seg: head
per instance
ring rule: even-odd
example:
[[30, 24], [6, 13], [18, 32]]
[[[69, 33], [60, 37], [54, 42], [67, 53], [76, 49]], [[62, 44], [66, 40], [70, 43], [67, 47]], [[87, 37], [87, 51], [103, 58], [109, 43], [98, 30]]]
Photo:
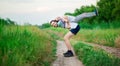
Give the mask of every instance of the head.
[[55, 27], [59, 26], [57, 25], [58, 21], [59, 20], [51, 20], [50, 23], [51, 26]]

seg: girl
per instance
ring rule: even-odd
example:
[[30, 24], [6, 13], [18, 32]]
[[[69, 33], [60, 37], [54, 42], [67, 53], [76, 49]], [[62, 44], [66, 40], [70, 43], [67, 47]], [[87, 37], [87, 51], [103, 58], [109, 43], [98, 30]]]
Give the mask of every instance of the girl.
[[74, 56], [72, 50], [71, 49], [71, 45], [69, 39], [70, 41], [70, 38], [78, 33], [80, 29], [80, 27], [77, 23], [81, 20], [85, 18], [90, 17], [97, 16], [98, 15], [98, 11], [96, 10], [93, 12], [83, 13], [75, 17], [71, 16], [70, 16], [56, 17], [55, 19], [50, 21], [50, 24], [54, 27], [59, 27], [68, 29], [70, 31], [64, 36], [64, 40], [68, 50], [67, 52], [63, 54], [65, 58], [66, 57], [70, 57]]

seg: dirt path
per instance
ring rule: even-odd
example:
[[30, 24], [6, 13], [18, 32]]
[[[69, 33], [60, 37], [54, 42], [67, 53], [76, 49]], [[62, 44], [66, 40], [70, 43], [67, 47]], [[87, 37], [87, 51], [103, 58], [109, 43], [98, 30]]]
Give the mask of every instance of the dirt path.
[[67, 51], [66, 47], [63, 41], [57, 41], [57, 54], [56, 52], [57, 56], [56, 54], [57, 58], [53, 63], [52, 66], [85, 66], [82, 64], [83, 63], [79, 61], [76, 56], [72, 57], [64, 57], [63, 54], [64, 53]]
[[115, 55], [116, 57], [120, 58], [120, 48], [116, 48], [105, 46], [97, 44], [90, 43], [84, 42], [82, 43], [90, 44], [90, 45], [98, 47], [106, 51], [111, 54]]

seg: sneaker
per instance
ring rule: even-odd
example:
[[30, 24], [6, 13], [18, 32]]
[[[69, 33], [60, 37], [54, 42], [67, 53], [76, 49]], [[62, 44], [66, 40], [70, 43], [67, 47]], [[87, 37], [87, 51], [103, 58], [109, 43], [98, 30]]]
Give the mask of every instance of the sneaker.
[[63, 55], [73, 51], [69, 50], [65, 53], [63, 53]]
[[98, 9], [96, 7], [94, 11], [96, 15], [96, 16], [100, 15], [98, 13]]
[[72, 51], [66, 51], [68, 52], [64, 53], [64, 57], [70, 57], [74, 56]]

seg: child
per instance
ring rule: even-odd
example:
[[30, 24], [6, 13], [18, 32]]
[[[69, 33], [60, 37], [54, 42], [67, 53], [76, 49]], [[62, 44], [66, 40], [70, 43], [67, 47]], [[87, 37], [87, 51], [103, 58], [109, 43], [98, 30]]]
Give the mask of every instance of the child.
[[83, 13], [75, 17], [71, 16], [70, 16], [56, 17], [55, 19], [50, 21], [50, 24], [54, 27], [59, 27], [69, 29], [69, 32], [64, 36], [64, 40], [68, 50], [67, 52], [63, 54], [65, 58], [66, 57], [70, 57], [74, 56], [74, 55], [71, 49], [71, 45], [69, 39], [70, 41], [70, 38], [78, 33], [80, 29], [80, 27], [77, 23], [81, 20], [85, 18], [96, 16], [98, 15], [98, 11], [96, 10], [93, 12]]

